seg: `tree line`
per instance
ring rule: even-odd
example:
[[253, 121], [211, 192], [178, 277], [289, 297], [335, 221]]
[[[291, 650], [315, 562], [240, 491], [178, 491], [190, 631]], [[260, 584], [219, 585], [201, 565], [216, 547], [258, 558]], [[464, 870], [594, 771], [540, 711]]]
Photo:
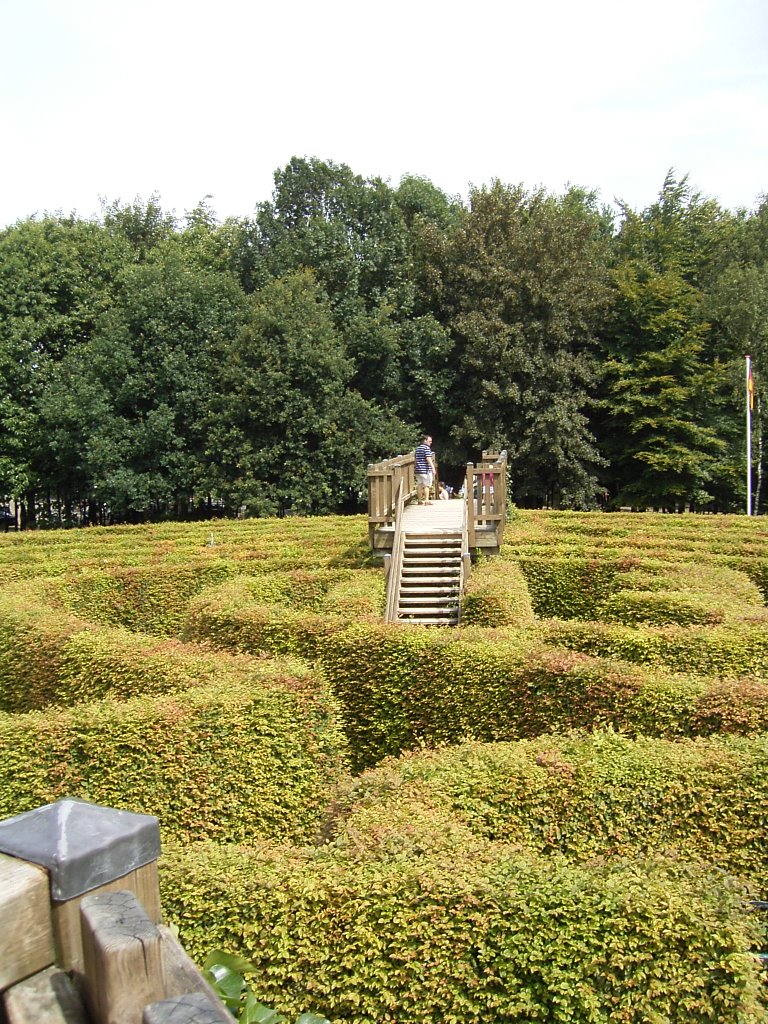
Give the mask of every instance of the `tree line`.
[[157, 198], [105, 205], [98, 219], [48, 215], [26, 219], [0, 232], [0, 492], [29, 526], [116, 522], [226, 514], [324, 513], [359, 505], [368, 463], [411, 449], [424, 429], [433, 435], [443, 477], [455, 482], [484, 447], [508, 450], [512, 500], [524, 507], [644, 507], [740, 510], [746, 505], [744, 353], [754, 357], [754, 508], [760, 509], [768, 359], [768, 197], [751, 210], [727, 211], [670, 171], [655, 202], [645, 210], [599, 206], [595, 194], [576, 187], [558, 194], [495, 182], [470, 191], [467, 201], [446, 195], [426, 178], [406, 175], [396, 187], [333, 162], [295, 158], [275, 174], [274, 194], [250, 216], [219, 222], [205, 201], [180, 220], [163, 211]]

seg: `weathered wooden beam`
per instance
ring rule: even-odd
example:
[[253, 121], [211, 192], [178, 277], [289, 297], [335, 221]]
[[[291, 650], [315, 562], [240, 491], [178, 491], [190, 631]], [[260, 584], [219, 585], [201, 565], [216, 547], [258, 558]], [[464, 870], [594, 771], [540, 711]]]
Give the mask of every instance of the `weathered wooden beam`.
[[7, 1024], [90, 1024], [84, 1007], [68, 975], [56, 967], [50, 967], [18, 983], [4, 993], [3, 1002]]
[[55, 948], [49, 906], [49, 886], [47, 873], [43, 869], [10, 856], [0, 854], [0, 920], [2, 924], [0, 931], [0, 991], [53, 964], [55, 959]]
[[170, 929], [159, 925], [158, 930], [160, 934], [166, 997], [180, 996], [192, 992], [199, 992], [207, 996], [217, 1005], [221, 1005], [220, 1000], [201, 972]]
[[226, 1010], [220, 1000], [213, 1003], [205, 993], [193, 992], [154, 1003], [145, 1008], [142, 1019], [142, 1024], [232, 1024], [234, 1018]]
[[146, 1005], [163, 999], [166, 995], [160, 933], [132, 892], [118, 891], [85, 896], [80, 905], [84, 961], [83, 991], [85, 1000], [95, 1024], [140, 1024], [142, 1011]]

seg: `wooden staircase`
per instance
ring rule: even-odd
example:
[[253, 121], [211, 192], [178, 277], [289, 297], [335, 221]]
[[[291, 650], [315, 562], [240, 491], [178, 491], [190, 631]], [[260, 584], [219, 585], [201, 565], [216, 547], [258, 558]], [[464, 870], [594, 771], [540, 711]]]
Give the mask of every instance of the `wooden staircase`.
[[462, 532], [458, 530], [437, 533], [417, 532], [404, 532], [402, 539], [402, 558], [399, 575], [396, 581], [395, 621], [425, 625], [458, 626], [462, 578]]

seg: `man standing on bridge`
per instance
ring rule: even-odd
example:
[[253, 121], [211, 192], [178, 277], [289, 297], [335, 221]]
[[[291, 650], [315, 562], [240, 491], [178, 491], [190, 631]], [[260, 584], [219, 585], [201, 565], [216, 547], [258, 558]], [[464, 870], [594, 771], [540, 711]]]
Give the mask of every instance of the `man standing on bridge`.
[[425, 435], [421, 443], [415, 450], [415, 470], [418, 505], [424, 505], [431, 504], [430, 495], [433, 479], [436, 474], [435, 455], [431, 448], [432, 436]]

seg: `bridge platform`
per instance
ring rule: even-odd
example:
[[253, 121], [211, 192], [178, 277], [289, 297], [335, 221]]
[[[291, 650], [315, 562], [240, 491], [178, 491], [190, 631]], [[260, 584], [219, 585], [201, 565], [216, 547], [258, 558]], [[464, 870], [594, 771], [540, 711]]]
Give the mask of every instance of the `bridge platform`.
[[461, 531], [463, 522], [464, 504], [460, 499], [450, 499], [448, 500], [437, 500], [425, 506], [412, 501], [404, 507], [402, 515], [402, 528], [407, 532], [424, 532]]

